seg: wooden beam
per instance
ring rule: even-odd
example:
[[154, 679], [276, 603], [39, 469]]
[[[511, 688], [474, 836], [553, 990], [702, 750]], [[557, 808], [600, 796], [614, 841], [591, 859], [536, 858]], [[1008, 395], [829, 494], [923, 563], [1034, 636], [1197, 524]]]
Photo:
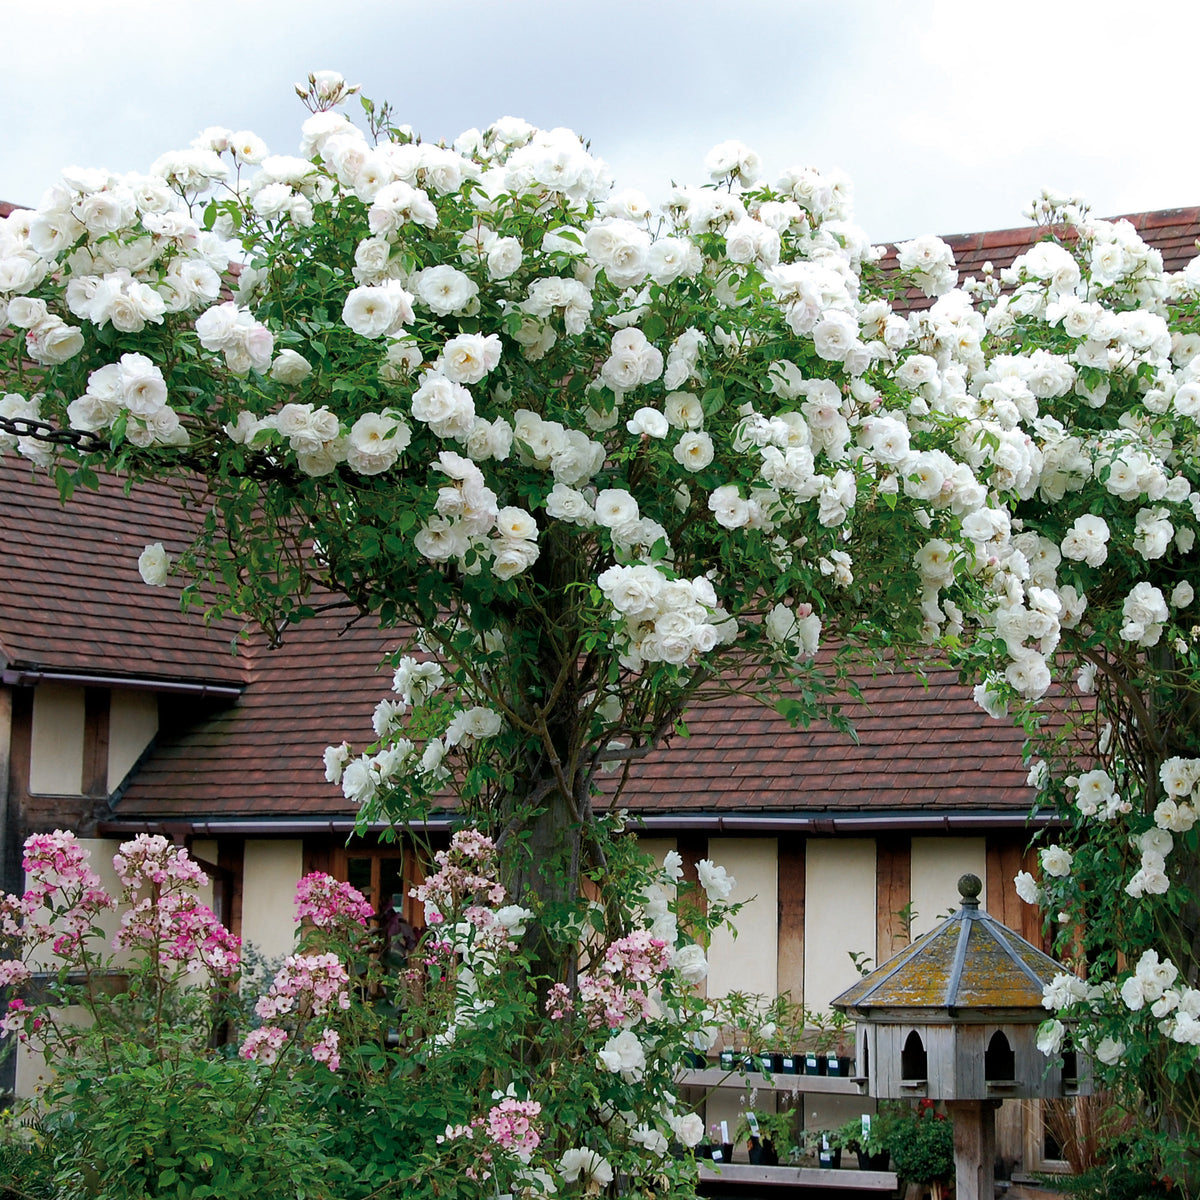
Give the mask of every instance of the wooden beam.
[[780, 994], [790, 992], [793, 1002], [802, 1003], [804, 994], [804, 940], [806, 869], [806, 843], [802, 838], [780, 837], [777, 856], [778, 868], [777, 894], [778, 898], [777, 988]]
[[110, 708], [111, 692], [106, 688], [89, 687], [84, 689], [84, 735], [82, 777], [82, 794], [91, 798], [106, 798], [108, 794], [108, 765], [110, 734]]
[[877, 925], [874, 967], [882, 964], [907, 945], [910, 939], [904, 916], [911, 901], [911, 836], [898, 834], [882, 834], [877, 838], [876, 853], [877, 883]]

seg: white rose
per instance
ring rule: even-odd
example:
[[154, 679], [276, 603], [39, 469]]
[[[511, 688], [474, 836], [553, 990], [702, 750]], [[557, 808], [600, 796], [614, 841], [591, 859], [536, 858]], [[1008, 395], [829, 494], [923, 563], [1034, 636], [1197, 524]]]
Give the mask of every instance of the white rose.
[[1014, 881], [1015, 890], [1019, 898], [1028, 904], [1037, 905], [1042, 902], [1043, 894], [1032, 874], [1026, 871], [1021, 871], [1015, 876]]
[[696, 864], [699, 880], [710, 902], [720, 902], [728, 899], [736, 885], [736, 879], [728, 875], [724, 867], [714, 864], [711, 860], [703, 859]]
[[648, 407], [642, 407], [637, 410], [632, 418], [626, 422], [627, 431], [635, 436], [644, 435], [654, 439], [660, 439], [666, 437], [670, 427], [667, 418], [659, 410]]
[[1055, 843], [1040, 851], [1040, 860], [1043, 871], [1047, 874], [1057, 877], [1067, 877], [1070, 873], [1074, 857], [1066, 850]]
[[708, 965], [704, 950], [699, 944], [691, 943], [676, 950], [671, 956], [671, 966], [687, 983], [698, 984], [708, 975]]
[[709, 465], [713, 460], [715, 451], [711, 436], [703, 431], [689, 431], [682, 436], [673, 451], [673, 456], [682, 466], [691, 471], [698, 471]]
[[286, 386], [293, 386], [302, 382], [312, 371], [312, 366], [301, 354], [289, 349], [283, 349], [276, 357], [269, 370], [269, 377]]
[[642, 1077], [646, 1064], [645, 1051], [637, 1036], [631, 1031], [626, 1029], [612, 1037], [599, 1052], [599, 1057], [603, 1066], [612, 1073], [620, 1073], [627, 1082], [635, 1082]]
[[138, 559], [138, 568], [144, 582], [151, 586], [162, 586], [166, 584], [171, 566], [171, 560], [161, 542], [147, 545]]

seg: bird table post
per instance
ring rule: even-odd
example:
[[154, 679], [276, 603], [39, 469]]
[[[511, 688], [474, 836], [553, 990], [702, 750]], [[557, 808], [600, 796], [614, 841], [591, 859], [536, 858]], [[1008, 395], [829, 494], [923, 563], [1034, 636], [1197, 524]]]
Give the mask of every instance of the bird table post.
[[994, 1200], [995, 1110], [1004, 1099], [1073, 1096], [1091, 1091], [1089, 1061], [1071, 1051], [1050, 1063], [1036, 1046], [1037, 1030], [1044, 1017], [1043, 988], [1068, 969], [980, 909], [981, 880], [969, 873], [960, 878], [961, 909], [844, 992], [831, 1005], [856, 1020], [858, 1075], [871, 1097], [943, 1101], [953, 1121], [957, 1200]]

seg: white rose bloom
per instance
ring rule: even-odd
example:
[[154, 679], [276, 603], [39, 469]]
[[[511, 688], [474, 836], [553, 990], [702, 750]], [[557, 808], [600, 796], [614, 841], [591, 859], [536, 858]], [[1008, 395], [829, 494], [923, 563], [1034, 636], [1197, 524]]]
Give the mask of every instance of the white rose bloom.
[[749, 523], [751, 516], [749, 503], [740, 496], [737, 486], [732, 484], [719, 487], [709, 495], [708, 506], [718, 524], [727, 529], [741, 528]]
[[619, 1073], [628, 1082], [635, 1082], [643, 1077], [646, 1064], [645, 1050], [638, 1038], [631, 1030], [625, 1029], [611, 1038], [599, 1052], [600, 1063], [613, 1074]]
[[639, 517], [639, 509], [636, 499], [627, 491], [620, 489], [604, 489], [598, 493], [594, 505], [596, 523], [611, 529], [637, 521]]
[[1178, 756], [1173, 756], [1161, 764], [1159, 775], [1160, 781], [1170, 797], [1186, 797], [1200, 781], [1200, 759], [1191, 759]]
[[1176, 833], [1185, 833], [1191, 829], [1196, 822], [1197, 814], [1191, 802], [1181, 802], [1168, 798], [1157, 805], [1154, 814], [1155, 823], [1159, 828]]
[[1146, 856], [1152, 855], [1161, 860], [1173, 850], [1174, 840], [1170, 832], [1157, 827], [1153, 827], [1143, 832], [1136, 840], [1136, 844], [1143, 855], [1143, 865], [1146, 865]]
[[1113, 1066], [1120, 1062], [1125, 1052], [1126, 1047], [1124, 1043], [1109, 1036], [1104, 1036], [1096, 1046], [1095, 1051], [1096, 1058], [1105, 1065]]
[[1144, 581], [1135, 585], [1123, 603], [1122, 614], [1124, 619], [1120, 634], [1123, 639], [1148, 647], [1157, 644], [1161, 636], [1163, 626], [1169, 615], [1165, 599], [1159, 589]]
[[1066, 877], [1070, 875], [1073, 861], [1073, 856], [1066, 850], [1055, 843], [1040, 851], [1039, 857], [1042, 869], [1045, 874], [1057, 877]]
[[743, 143], [736, 140], [727, 140], [716, 145], [705, 155], [704, 164], [713, 180], [720, 180], [729, 175], [737, 175], [742, 183], [749, 184], [760, 178], [761, 166], [759, 155]]
[[268, 373], [271, 378], [287, 386], [293, 386], [302, 382], [312, 372], [312, 366], [302, 355], [289, 349], [283, 349], [276, 357]]
[[1070, 973], [1060, 972], [1054, 976], [1051, 982], [1043, 986], [1042, 1006], [1051, 1011], [1062, 1009], [1087, 998], [1088, 990], [1086, 982], [1075, 975]]
[[728, 875], [724, 867], [714, 864], [711, 860], [703, 859], [697, 863], [698, 877], [709, 901], [715, 903], [727, 900], [736, 885], [736, 879]]
[[1193, 587], [1187, 580], [1179, 582], [1172, 591], [1170, 598], [1170, 607], [1178, 609], [1188, 607], [1192, 602], [1195, 595]]
[[498, 335], [460, 334], [446, 343], [436, 368], [457, 384], [474, 384], [482, 380], [484, 376], [498, 365], [501, 355], [501, 344]]
[[587, 1192], [598, 1192], [612, 1182], [614, 1175], [611, 1165], [598, 1153], [586, 1148], [571, 1148], [564, 1152], [558, 1163], [559, 1174], [567, 1181], [574, 1181], [583, 1178], [587, 1185]]
[[416, 297], [439, 316], [461, 312], [468, 308], [478, 295], [478, 286], [465, 274], [450, 266], [443, 264], [422, 270], [415, 279]]
[[343, 321], [354, 332], [366, 338], [376, 338], [395, 333], [413, 320], [412, 295], [393, 281], [377, 286], [361, 286], [351, 290], [344, 303], [342, 315]]
[[644, 619], [655, 612], [666, 581], [663, 575], [655, 568], [647, 564], [641, 564], [634, 566], [616, 566], [608, 568], [598, 576], [597, 583], [614, 609], [629, 618]]
[[698, 984], [708, 975], [708, 965], [704, 949], [697, 944], [691, 943], [676, 950], [671, 956], [671, 966], [687, 983]]
[[475, 706], [470, 709], [455, 714], [448, 727], [445, 736], [445, 743], [448, 748], [458, 745], [468, 748], [478, 739], [494, 736], [500, 732], [503, 723], [500, 715], [493, 710], [482, 706]]
[[323, 755], [326, 781], [333, 784], [340, 784], [344, 769], [349, 759], [350, 750], [347, 742], [343, 742], [339, 745], [327, 747]]
[[534, 540], [538, 537], [538, 528], [535, 520], [527, 511], [515, 506], [507, 506], [500, 509], [496, 518], [496, 529], [504, 538]]
[[361, 805], [370, 801], [377, 793], [380, 782], [378, 772], [369, 759], [363, 756], [346, 764], [341, 779], [343, 793], [346, 799]]
[[638, 285], [646, 277], [651, 241], [649, 233], [631, 222], [619, 219], [607, 219], [594, 223], [584, 235], [584, 248], [595, 264], [604, 270], [609, 280], [619, 288]]
[[643, 435], [655, 439], [660, 439], [666, 437], [670, 428], [667, 418], [659, 410], [649, 407], [642, 407], [637, 410], [632, 418], [626, 422], [626, 427], [629, 433], [639, 437]]
[[694, 1112], [681, 1115], [674, 1115], [668, 1118], [670, 1126], [677, 1140], [686, 1147], [693, 1147], [698, 1144], [705, 1131], [704, 1120], [699, 1114]]
[[590, 525], [595, 519], [595, 513], [584, 494], [562, 483], [556, 483], [545, 500], [545, 509], [548, 515], [555, 518], [582, 525]]
[[690, 431], [683, 434], [673, 451], [674, 458], [689, 471], [700, 471], [713, 461], [715, 451], [710, 435], [703, 431]]
[[507, 279], [519, 269], [523, 260], [522, 244], [514, 237], [502, 237], [492, 242], [488, 250], [486, 260], [489, 277], [493, 280]]
[[1114, 796], [1115, 785], [1108, 773], [1102, 769], [1095, 769], [1080, 776], [1077, 785], [1076, 804], [1083, 816], [1094, 816], [1100, 808], [1105, 807]]
[[683, 429], [699, 429], [703, 423], [704, 415], [700, 400], [692, 393], [681, 391], [672, 391], [664, 399], [663, 410], [667, 419], [672, 426]]
[[1039, 1027], [1036, 1040], [1037, 1049], [1048, 1057], [1055, 1056], [1060, 1052], [1066, 1033], [1066, 1027], [1060, 1020], [1052, 1019], [1042, 1023]]
[[379, 474], [391, 468], [411, 440], [411, 431], [406, 423], [389, 413], [367, 413], [357, 419], [348, 436], [346, 462], [356, 472], [366, 475]]
[[1027, 904], [1038, 905], [1042, 903], [1043, 897], [1042, 889], [1038, 886], [1032, 874], [1026, 871], [1021, 871], [1014, 877], [1014, 885], [1017, 896]]
[[432, 432], [443, 438], [453, 438], [464, 441], [471, 437], [477, 419], [473, 399], [468, 389], [430, 371], [412, 397], [411, 412], [413, 417], [429, 425]]
[[138, 560], [138, 568], [143, 581], [150, 586], [162, 586], [166, 584], [171, 566], [171, 560], [162, 543], [154, 543], [146, 546]]
[[83, 349], [84, 343], [82, 331], [77, 327], [69, 325], [56, 316], [51, 316], [28, 331], [26, 338], [26, 349], [33, 360], [42, 365], [59, 365], [67, 361]]

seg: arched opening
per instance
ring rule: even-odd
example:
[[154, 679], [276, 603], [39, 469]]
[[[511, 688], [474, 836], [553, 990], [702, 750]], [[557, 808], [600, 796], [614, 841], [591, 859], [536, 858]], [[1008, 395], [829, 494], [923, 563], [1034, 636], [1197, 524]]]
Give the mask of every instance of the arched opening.
[[1078, 1061], [1076, 1049], [1068, 1040], [1062, 1047], [1062, 1078], [1064, 1090], [1069, 1092], [1078, 1087]]
[[992, 1036], [985, 1051], [984, 1074], [987, 1082], [1010, 1081], [1015, 1080], [1015, 1054], [1005, 1034], [998, 1030]]
[[927, 1052], [919, 1033], [913, 1029], [906, 1039], [901, 1054], [901, 1079], [906, 1080], [924, 1080], [928, 1078]]

